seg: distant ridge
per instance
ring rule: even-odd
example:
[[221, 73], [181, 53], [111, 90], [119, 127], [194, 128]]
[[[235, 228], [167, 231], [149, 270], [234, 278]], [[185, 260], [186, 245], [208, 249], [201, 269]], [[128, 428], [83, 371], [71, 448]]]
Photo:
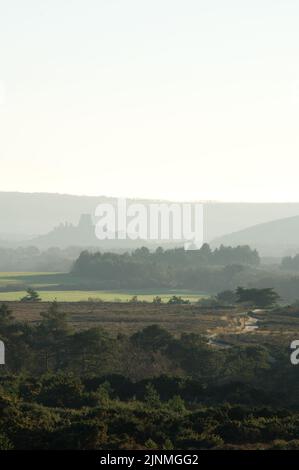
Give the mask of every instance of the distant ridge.
[[[52, 193], [0, 192], [0, 246], [10, 244], [22, 246], [24, 241], [28, 246], [28, 240], [51, 234], [54, 244], [55, 238], [53, 232], [55, 228], [64, 225], [77, 225], [82, 214], [88, 214], [93, 217], [97, 205], [102, 202], [109, 203], [115, 203], [118, 198], [102, 196], [86, 196]], [[238, 232], [253, 226], [284, 218], [299, 216], [299, 203], [243, 203], [213, 202], [204, 202], [204, 227], [205, 241], [210, 242], [232, 232]], [[166, 202], [168, 201], [127, 198], [131, 201], [147, 204], [154, 202]]]
[[242, 245], [249, 245], [253, 248], [255, 248], [263, 255], [273, 255], [282, 256], [299, 253], [299, 216], [284, 218], [265, 223], [259, 224], [218, 238], [212, 241], [212, 246], [227, 245], [233, 246]]

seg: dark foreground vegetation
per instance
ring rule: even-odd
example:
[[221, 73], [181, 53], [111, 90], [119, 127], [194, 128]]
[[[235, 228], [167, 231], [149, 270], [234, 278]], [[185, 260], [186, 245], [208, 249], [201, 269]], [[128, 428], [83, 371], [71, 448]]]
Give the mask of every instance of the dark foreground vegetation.
[[[261, 318], [263, 334], [234, 335], [230, 347], [222, 348], [210, 344], [209, 337], [205, 334], [170, 332], [156, 325], [151, 325], [129, 334], [113, 334], [100, 326], [79, 330], [71, 326], [62, 307], [55, 302], [42, 311], [39, 320], [31, 323], [14, 319], [13, 312], [4, 304], [0, 310], [0, 338], [6, 345], [6, 366], [1, 366], [0, 387], [0, 449], [211, 449], [246, 448], [276, 449], [299, 448], [299, 376], [295, 367], [290, 364], [289, 338], [283, 339], [281, 334], [270, 336], [269, 330], [276, 334], [275, 321], [283, 322], [284, 315], [291, 315], [296, 323], [297, 310], [294, 306], [289, 312], [277, 309]], [[175, 307], [190, 311], [190, 304]]]

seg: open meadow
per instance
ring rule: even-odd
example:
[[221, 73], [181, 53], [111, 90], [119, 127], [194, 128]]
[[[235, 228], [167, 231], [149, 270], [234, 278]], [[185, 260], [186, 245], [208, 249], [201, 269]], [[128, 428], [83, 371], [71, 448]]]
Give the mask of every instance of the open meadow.
[[[126, 333], [130, 334], [151, 325], [156, 324], [174, 334], [178, 335], [185, 332], [207, 334], [218, 329], [223, 332], [228, 327], [231, 329], [240, 326], [240, 314], [237, 309], [231, 310], [217, 310], [211, 311], [195, 305], [170, 305], [166, 304], [158, 305], [142, 302], [138, 303], [104, 302], [59, 302], [59, 310], [67, 314], [68, 321], [76, 329], [84, 329], [99, 326], [106, 329], [113, 334]], [[50, 304], [47, 302], [8, 302], [9, 307], [18, 321], [37, 322], [40, 320], [40, 313], [46, 311]]]
[[112, 290], [101, 289], [75, 288], [73, 278], [67, 273], [26, 273], [18, 272], [12, 273], [4, 272], [0, 272], [0, 302], [7, 301], [17, 301], [26, 295], [26, 290], [29, 286], [37, 291], [42, 301], [49, 302], [56, 300], [60, 302], [81, 302], [88, 301], [121, 302], [127, 302], [135, 296], [141, 301], [151, 302], [155, 296], [160, 296], [164, 303], [168, 301], [173, 295], [180, 296], [193, 303], [206, 296], [204, 293], [181, 289], [158, 289], [129, 290], [120, 289]]

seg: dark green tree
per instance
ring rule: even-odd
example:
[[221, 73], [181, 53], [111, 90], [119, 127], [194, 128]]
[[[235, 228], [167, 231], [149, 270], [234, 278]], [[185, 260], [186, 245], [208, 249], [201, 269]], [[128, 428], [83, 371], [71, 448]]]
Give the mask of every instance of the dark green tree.
[[37, 302], [41, 301], [41, 299], [37, 291], [36, 292], [33, 288], [29, 288], [26, 290], [27, 294], [27, 295], [22, 298], [21, 297], [21, 302]]
[[276, 304], [281, 297], [275, 292], [273, 288], [266, 288], [260, 289], [254, 288], [246, 289], [239, 286], [237, 290], [236, 289], [237, 301], [239, 303], [246, 303], [256, 307], [265, 308], [270, 307]]

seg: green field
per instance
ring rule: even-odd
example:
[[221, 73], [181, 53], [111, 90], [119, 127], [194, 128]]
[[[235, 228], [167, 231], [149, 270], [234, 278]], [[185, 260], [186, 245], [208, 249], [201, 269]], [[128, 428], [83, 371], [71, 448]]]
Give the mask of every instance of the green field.
[[50, 273], [0, 272], [0, 301], [17, 301], [26, 295], [26, 287], [31, 287], [37, 290], [40, 296], [43, 301], [52, 301], [54, 300], [68, 302], [89, 301], [87, 300], [111, 302], [126, 302], [136, 295], [138, 296], [138, 300], [151, 302], [153, 298], [158, 295], [161, 297], [163, 302], [167, 302], [170, 297], [174, 295], [180, 296], [195, 303], [199, 298], [205, 297], [204, 293], [200, 293], [190, 291], [178, 290], [153, 289], [139, 291], [125, 290], [85, 290], [77, 289], [67, 290], [57, 289], [60, 284], [66, 285], [70, 283], [69, 276], [67, 273]]
[[49, 284], [53, 284], [67, 280], [69, 277], [69, 273], [41, 272], [0, 272], [0, 288], [8, 284], [12, 284], [21, 285], [21, 284], [28, 285], [28, 284], [33, 285], [37, 283]]
[[[131, 292], [119, 291], [84, 291], [80, 290], [60, 291], [48, 291], [38, 290], [39, 295], [43, 301], [51, 301], [55, 300], [65, 302], [73, 302], [93, 300], [94, 301], [117, 302], [126, 302], [130, 300], [133, 295], [137, 295], [139, 301], [152, 301], [154, 296], [159, 295], [161, 296], [163, 302], [167, 302], [172, 295], [181, 295], [184, 299], [188, 299], [192, 302], [196, 302], [200, 298], [205, 297], [201, 294], [187, 293], [183, 291], [169, 291], [149, 293], [145, 291], [140, 292], [138, 291]], [[26, 292], [24, 291], [13, 291], [9, 292], [0, 292], [0, 301], [16, 301], [25, 296]]]

